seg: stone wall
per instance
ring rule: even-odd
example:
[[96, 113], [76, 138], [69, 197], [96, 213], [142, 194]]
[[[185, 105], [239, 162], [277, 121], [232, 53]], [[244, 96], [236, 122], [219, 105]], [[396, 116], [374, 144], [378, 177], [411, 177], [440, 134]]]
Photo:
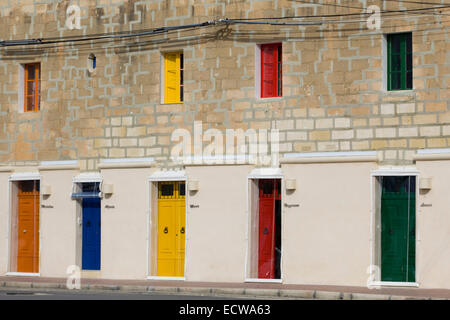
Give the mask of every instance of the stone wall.
[[[202, 121], [204, 129], [280, 129], [280, 152], [311, 152], [379, 150], [384, 164], [410, 164], [417, 149], [450, 147], [450, 9], [419, 11], [431, 5], [380, 1], [322, 0], [320, 6], [303, 1], [178, 0], [72, 0], [0, 0], [0, 39], [11, 40], [64, 37], [145, 30], [159, 27], [198, 23], [216, 19], [300, 16], [327, 16], [322, 18], [275, 21], [322, 21], [323, 25], [305, 26], [285, 26], [220, 24], [206, 27], [124, 39], [71, 42], [44, 45], [0, 47], [0, 162], [4, 164], [29, 165], [45, 160], [79, 159], [83, 170], [95, 170], [101, 158], [154, 157], [161, 166], [170, 165], [171, 135], [176, 128], [192, 129], [195, 121]], [[386, 33], [411, 31], [413, 35], [413, 91], [385, 91], [383, 83], [383, 38]], [[256, 98], [255, 55], [257, 44], [283, 42], [283, 97], [266, 99]], [[185, 66], [185, 102], [180, 104], [162, 104], [161, 91], [162, 52], [183, 50]], [[19, 104], [19, 65], [31, 62], [41, 62], [41, 112], [23, 113]], [[366, 8], [374, 3], [383, 10], [415, 10], [403, 15], [382, 13], [381, 30], [368, 29], [367, 19], [358, 8]], [[67, 6], [77, 4], [81, 9], [81, 30], [70, 30], [65, 26]], [[97, 56], [97, 70], [93, 73], [88, 72], [88, 57], [92, 52]]]

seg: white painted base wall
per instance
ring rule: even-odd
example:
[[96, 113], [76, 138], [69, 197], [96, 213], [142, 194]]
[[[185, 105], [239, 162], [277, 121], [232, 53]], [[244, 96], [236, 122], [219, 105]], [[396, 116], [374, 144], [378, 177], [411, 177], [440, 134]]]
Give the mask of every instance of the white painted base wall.
[[[361, 162], [321, 163], [285, 163], [280, 167], [284, 179], [296, 179], [296, 190], [282, 192], [282, 281], [286, 284], [305, 284], [366, 286], [373, 247], [371, 240], [371, 171], [379, 168], [375, 161]], [[187, 180], [198, 181], [199, 191], [187, 193], [185, 281], [230, 282], [244, 283], [247, 279], [246, 268], [248, 256], [248, 177], [254, 168], [249, 165], [187, 166], [184, 172]], [[149, 223], [150, 197], [149, 178], [157, 168], [136, 167], [122, 168], [112, 166], [103, 168], [100, 172], [103, 182], [114, 186], [112, 196], [102, 198], [101, 209], [101, 270], [91, 276], [108, 279], [147, 279], [150, 261], [155, 258], [148, 241], [151, 237]], [[428, 161], [417, 161], [416, 167], [421, 177], [432, 178], [432, 189], [425, 193], [420, 191], [417, 210], [417, 283], [420, 288], [450, 288], [450, 196], [450, 160]], [[80, 263], [79, 230], [76, 201], [71, 199], [72, 179], [80, 173], [76, 169], [40, 171], [42, 185], [50, 185], [53, 193], [46, 199], [41, 199], [41, 226], [40, 277], [65, 277], [68, 265]], [[9, 204], [9, 178], [12, 172], [0, 170], [0, 275], [8, 274], [10, 209]]]

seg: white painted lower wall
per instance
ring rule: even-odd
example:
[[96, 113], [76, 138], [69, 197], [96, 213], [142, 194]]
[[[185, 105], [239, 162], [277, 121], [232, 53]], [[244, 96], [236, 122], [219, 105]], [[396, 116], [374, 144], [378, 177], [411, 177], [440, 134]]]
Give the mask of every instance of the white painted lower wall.
[[43, 277], [67, 277], [67, 268], [71, 265], [76, 265], [75, 255], [76, 251], [76, 234], [77, 226], [75, 201], [71, 200], [72, 186], [72, 180], [79, 172], [75, 170], [50, 170], [48, 171], [41, 171], [41, 190], [44, 185], [51, 186], [52, 192], [50, 196], [46, 197], [41, 196], [40, 209], [40, 275]]
[[[371, 182], [371, 172], [378, 168], [376, 162], [362, 162], [320, 163], [285, 163], [280, 167], [283, 180], [296, 179], [296, 191], [282, 191], [282, 281], [287, 284], [314, 284], [366, 286], [373, 247], [371, 240]], [[246, 280], [246, 266], [248, 258], [249, 217], [248, 212], [248, 178], [254, 166], [247, 165], [187, 166], [184, 171], [187, 181], [198, 181], [199, 191], [187, 192], [185, 281], [235, 282], [241, 283]], [[101, 271], [91, 275], [106, 279], [147, 279], [150, 261], [156, 253], [151, 251], [148, 241], [152, 236], [149, 224], [150, 197], [149, 178], [157, 168], [123, 168], [111, 166], [103, 168], [100, 173], [104, 184], [113, 184], [114, 194], [102, 198], [101, 209]], [[417, 161], [416, 168], [420, 173], [419, 178], [428, 177], [432, 178], [432, 190], [420, 193], [417, 210], [417, 280], [420, 288], [450, 288], [450, 196], [450, 160], [430, 161]], [[50, 185], [53, 193], [47, 198], [41, 197], [41, 240], [40, 276], [45, 277], [66, 277], [67, 266], [80, 263], [80, 227], [77, 220], [77, 202], [70, 197], [74, 177], [78, 174], [78, 170], [41, 170], [41, 186]], [[9, 228], [9, 177], [12, 173], [0, 170], [0, 276], [8, 272]]]
[[147, 212], [149, 208], [149, 201], [148, 178], [153, 170], [146, 168], [128, 168], [122, 169], [102, 169], [101, 173], [104, 184], [113, 184], [114, 192], [109, 198], [104, 196], [101, 202], [101, 277], [111, 279], [145, 279], [147, 275], [147, 259], [148, 227]]
[[[186, 280], [193, 281], [236, 282], [243, 282], [245, 278], [245, 266], [247, 242], [246, 236], [247, 222], [246, 204], [248, 176], [252, 167], [245, 165], [240, 166], [194, 166], [186, 168], [186, 174], [189, 180], [199, 180], [199, 191], [194, 194], [188, 193], [188, 201], [186, 259], [187, 266], [186, 271]], [[190, 205], [198, 205], [198, 208], [190, 208]]]
[[416, 166], [420, 173], [422, 178], [432, 178], [432, 188], [428, 191], [421, 191], [419, 200], [417, 226], [418, 230], [417, 261], [417, 265], [418, 277], [417, 281], [422, 288], [445, 288], [450, 289], [450, 160], [444, 161], [417, 161]]
[[8, 180], [11, 173], [7, 171], [8, 172], [0, 172], [0, 275], [4, 275], [8, 271], [8, 267], [9, 239], [9, 190], [9, 182]]
[[282, 266], [284, 283], [294, 284], [320, 284], [365, 286], [368, 278], [366, 271], [370, 264], [370, 211], [371, 207], [370, 186], [370, 171], [376, 168], [376, 162], [359, 162], [357, 163], [330, 163], [282, 164], [282, 170], [286, 179], [297, 179], [297, 189], [285, 195], [283, 202], [289, 205], [300, 205], [296, 207], [283, 207]]

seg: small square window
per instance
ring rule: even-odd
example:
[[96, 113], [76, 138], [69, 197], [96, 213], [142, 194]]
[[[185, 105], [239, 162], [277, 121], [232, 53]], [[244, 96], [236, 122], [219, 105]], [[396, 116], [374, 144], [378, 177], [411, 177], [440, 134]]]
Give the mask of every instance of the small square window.
[[91, 182], [89, 183], [83, 183], [81, 186], [82, 192], [100, 193], [100, 183], [98, 182]]
[[174, 192], [174, 185], [172, 184], [162, 184], [161, 187], [161, 196], [173, 196]]

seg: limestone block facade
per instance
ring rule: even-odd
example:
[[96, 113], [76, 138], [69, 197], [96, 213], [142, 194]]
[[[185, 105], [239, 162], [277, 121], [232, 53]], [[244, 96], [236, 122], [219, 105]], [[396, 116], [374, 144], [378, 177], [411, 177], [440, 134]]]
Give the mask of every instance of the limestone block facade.
[[[380, 30], [369, 30], [363, 13], [332, 0], [327, 6], [290, 1], [23, 1], [2, 1], [0, 39], [9, 40], [84, 37], [95, 34], [130, 32], [168, 26], [192, 24], [225, 18], [236, 19], [270, 18], [296, 16], [304, 17], [317, 16], [326, 18], [303, 18], [295, 21], [323, 21], [322, 25], [302, 26], [287, 26], [219, 24], [203, 28], [121, 39], [58, 43], [53, 45], [2, 47], [1, 72], [1, 118], [0, 161], [5, 164], [35, 163], [45, 160], [80, 160], [84, 170], [95, 170], [101, 158], [153, 157], [164, 166], [168, 165], [171, 146], [171, 134], [177, 127], [192, 130], [194, 120], [202, 121], [204, 128], [279, 129], [281, 153], [378, 150], [385, 164], [410, 164], [416, 149], [448, 147], [450, 130], [448, 32], [449, 22], [438, 10], [416, 11], [406, 14], [382, 14]], [[385, 90], [383, 44], [384, 35], [399, 32], [413, 32], [413, 90], [389, 91]], [[283, 52], [283, 94], [281, 98], [262, 99], [257, 96], [255, 51], [258, 43], [281, 42]], [[182, 51], [184, 55], [184, 102], [179, 104], [161, 104], [163, 80], [161, 74], [162, 52]], [[23, 113], [23, 107], [19, 105], [19, 65], [31, 62], [41, 62], [41, 107], [38, 113]], [[65, 26], [67, 7], [73, 4], [79, 5], [81, 30], [70, 30]], [[380, 8], [384, 11], [420, 9], [428, 6], [384, 2]], [[97, 67], [93, 75], [88, 72], [88, 56], [92, 53], [97, 57]], [[357, 2], [361, 9], [380, 2]]]
[[[0, 0], [0, 172], [1, 208], [0, 274], [20, 273], [16, 264], [16, 212], [20, 211], [20, 181], [40, 181], [40, 248], [38, 276], [65, 276], [67, 267], [83, 263], [82, 202], [57, 193], [77, 194], [83, 183], [101, 183], [113, 187], [109, 197], [102, 196], [101, 271], [85, 275], [103, 278], [165, 278], [158, 273], [158, 213], [158, 182], [185, 181], [186, 193], [175, 187], [186, 208], [185, 243], [180, 250], [184, 253], [183, 280], [239, 282], [258, 280], [255, 219], [258, 180], [280, 180], [280, 208], [281, 256], [278, 260], [279, 282], [366, 286], [369, 265], [383, 270], [381, 220], [383, 202], [381, 194], [382, 177], [410, 177], [407, 194], [414, 195], [415, 233], [414, 243], [415, 277], [400, 281], [407, 286], [450, 289], [449, 266], [449, 231], [448, 199], [443, 190], [450, 188], [447, 177], [450, 167], [450, 6], [440, 0], [434, 5], [414, 1], [344, 0], [297, 1], [279, 0]], [[172, 136], [178, 128], [195, 135], [196, 125], [205, 130], [277, 130], [280, 165], [245, 163], [233, 165], [196, 164], [180, 165], [170, 155], [179, 141]], [[410, 34], [412, 82], [401, 90], [390, 90], [390, 35]], [[262, 99], [264, 65], [262, 51], [265, 44], [279, 44], [278, 95]], [[166, 104], [168, 81], [167, 53], [181, 54], [182, 101]], [[34, 88], [35, 110], [27, 110], [29, 84], [34, 81], [27, 67], [39, 64], [39, 83]], [[375, 275], [373, 283], [386, 286], [392, 283]], [[233, 229], [230, 242], [223, 227]], [[215, 225], [208, 232], [202, 233], [205, 225]], [[51, 218], [55, 210], [60, 214], [56, 221]], [[64, 227], [55, 233], [55, 222]], [[122, 231], [125, 241], [115, 238]]]

